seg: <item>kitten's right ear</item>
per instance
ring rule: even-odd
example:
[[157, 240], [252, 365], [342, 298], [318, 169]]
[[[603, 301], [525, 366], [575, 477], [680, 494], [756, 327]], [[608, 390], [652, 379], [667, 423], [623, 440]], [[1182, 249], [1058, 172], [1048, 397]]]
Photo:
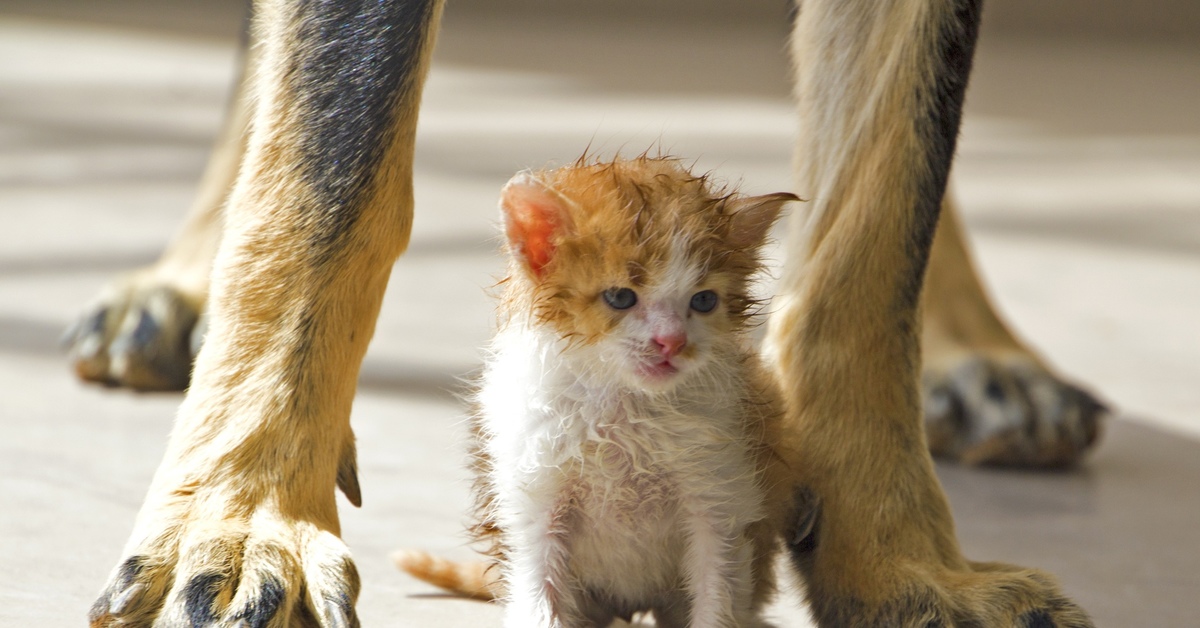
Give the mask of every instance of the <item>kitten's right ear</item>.
[[778, 220], [784, 205], [789, 202], [802, 200], [792, 193], [776, 193], [761, 196], [736, 198], [730, 201], [729, 208], [732, 214], [731, 226], [728, 243], [737, 248], [756, 248], [762, 245], [774, 223]]
[[526, 265], [536, 278], [541, 278], [545, 267], [553, 257], [555, 247], [554, 238], [566, 221], [566, 212], [561, 197], [550, 190], [530, 172], [522, 172], [513, 177], [502, 190], [500, 204], [507, 240], [514, 255]]

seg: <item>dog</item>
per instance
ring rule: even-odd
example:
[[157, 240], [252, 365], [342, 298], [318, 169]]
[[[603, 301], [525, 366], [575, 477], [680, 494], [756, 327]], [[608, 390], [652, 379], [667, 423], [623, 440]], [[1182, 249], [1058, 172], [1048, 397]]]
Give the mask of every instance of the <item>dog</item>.
[[[74, 333], [74, 367], [83, 378], [149, 389], [191, 386], [124, 555], [90, 613], [91, 625], [354, 625], [359, 578], [339, 532], [334, 486], [360, 503], [349, 413], [359, 367], [371, 335], [391, 266], [407, 244], [412, 217], [412, 165], [417, 109], [441, 11], [441, 0], [354, 3], [343, 0], [258, 0], [248, 74], [188, 226], [159, 263], [112, 288]], [[797, 105], [802, 123], [797, 145], [799, 192], [811, 209], [789, 227], [787, 259], [767, 332], [766, 353], [781, 377], [788, 408], [802, 425], [805, 485], [797, 491], [789, 548], [794, 568], [804, 579], [815, 619], [821, 626], [944, 625], [1087, 626], [1091, 623], [1046, 574], [1010, 566], [969, 562], [959, 551], [948, 506], [931, 468], [929, 450], [968, 462], [1047, 466], [1071, 464], [1096, 442], [1103, 405], [1053, 373], [996, 316], [970, 264], [955, 211], [944, 196], [979, 22], [978, 0], [805, 0], [796, 16], [792, 41]], [[191, 338], [202, 308], [209, 312], [205, 342], [192, 367]], [[1056, 391], [1049, 401], [1023, 393], [1034, 384]]]

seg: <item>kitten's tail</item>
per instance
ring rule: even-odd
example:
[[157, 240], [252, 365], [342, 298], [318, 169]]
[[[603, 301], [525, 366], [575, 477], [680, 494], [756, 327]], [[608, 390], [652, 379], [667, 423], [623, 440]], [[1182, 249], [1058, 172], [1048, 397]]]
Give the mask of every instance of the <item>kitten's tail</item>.
[[481, 561], [461, 563], [448, 560], [417, 550], [400, 550], [392, 554], [393, 562], [401, 569], [421, 580], [456, 594], [484, 601], [490, 601], [503, 597], [505, 592], [499, 572], [492, 563]]

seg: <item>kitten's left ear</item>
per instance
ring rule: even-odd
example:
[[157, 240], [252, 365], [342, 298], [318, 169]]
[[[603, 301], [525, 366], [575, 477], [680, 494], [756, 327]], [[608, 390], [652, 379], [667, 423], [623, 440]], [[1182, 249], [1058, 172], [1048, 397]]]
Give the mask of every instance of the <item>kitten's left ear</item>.
[[764, 242], [770, 229], [779, 217], [785, 203], [802, 199], [790, 193], [777, 193], [760, 196], [735, 198], [728, 201], [727, 207], [731, 213], [731, 223], [728, 243], [737, 248], [756, 248]]

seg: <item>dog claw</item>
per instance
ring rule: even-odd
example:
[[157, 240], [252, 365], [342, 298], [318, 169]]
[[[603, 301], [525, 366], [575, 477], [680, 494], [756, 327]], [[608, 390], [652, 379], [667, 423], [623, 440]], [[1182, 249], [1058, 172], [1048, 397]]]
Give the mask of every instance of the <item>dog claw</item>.
[[348, 616], [342, 604], [332, 601], [325, 602], [325, 614], [330, 628], [350, 628], [355, 625]]
[[818, 529], [821, 507], [821, 500], [812, 490], [806, 487], [798, 487], [794, 492], [792, 509], [790, 517], [791, 521], [785, 533], [785, 540], [794, 555], [798, 558], [813, 551], [818, 541]]
[[120, 617], [137, 605], [149, 587], [143, 583], [137, 583], [130, 586], [120, 593], [112, 598], [109, 605], [109, 614], [115, 617]]
[[336, 479], [337, 486], [343, 493], [351, 504], [357, 507], [361, 507], [362, 503], [361, 491], [357, 474], [356, 445], [351, 437], [345, 448], [340, 461]]

